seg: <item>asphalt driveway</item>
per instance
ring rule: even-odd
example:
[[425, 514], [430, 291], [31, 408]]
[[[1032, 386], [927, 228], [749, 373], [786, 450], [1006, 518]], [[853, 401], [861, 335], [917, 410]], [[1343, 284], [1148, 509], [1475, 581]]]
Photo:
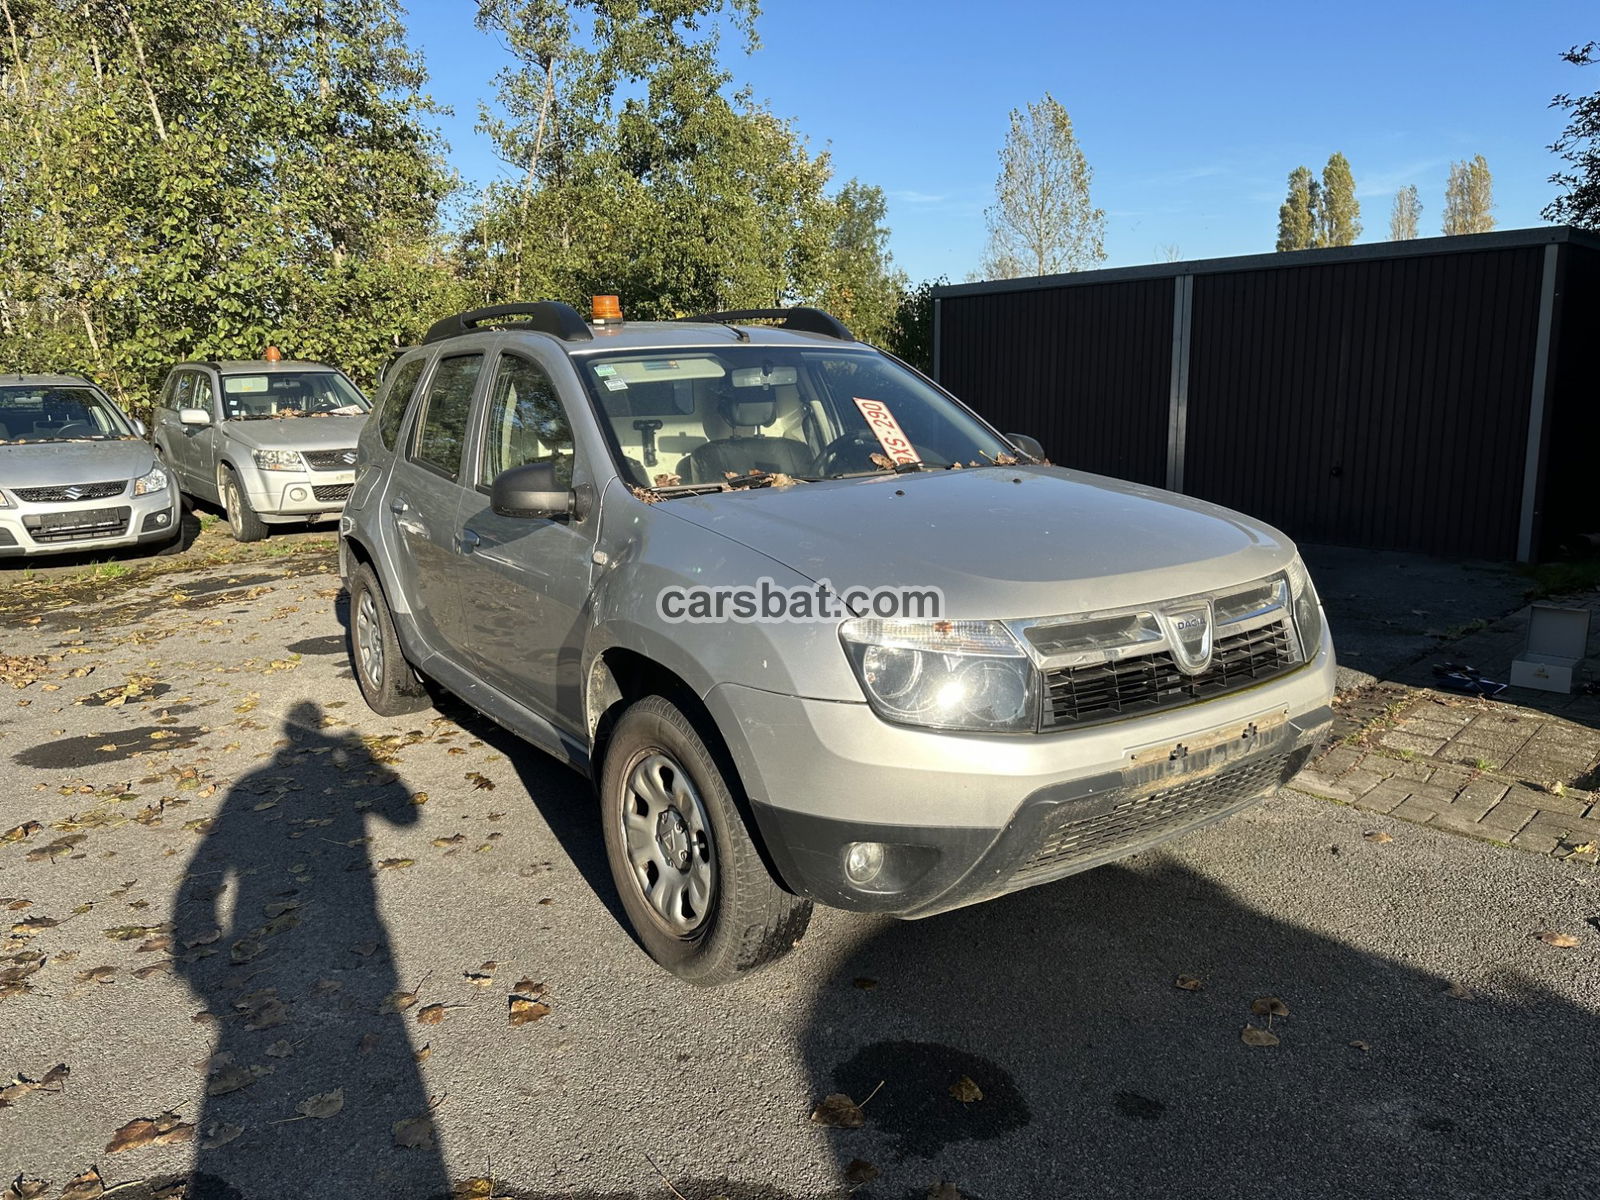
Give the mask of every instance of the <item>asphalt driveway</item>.
[[[50, 592], [0, 626], [0, 832], [0, 909], [9, 919], [0, 970], [0, 1074], [51, 1083], [0, 1092], [0, 1186], [19, 1175], [48, 1180], [51, 1197], [92, 1165], [116, 1195], [365, 1200], [458, 1196], [768, 1200], [856, 1197], [1018, 1197], [1165, 1195], [1591, 1196], [1600, 1144], [1592, 1113], [1600, 1078], [1600, 872], [1288, 794], [1163, 852], [914, 925], [821, 912], [793, 956], [740, 984], [708, 993], [676, 982], [644, 957], [621, 924], [586, 783], [457, 706], [386, 721], [365, 709], [345, 664], [339, 583], [320, 556], [172, 574], [92, 596]], [[839, 1091], [864, 1104], [862, 1128], [828, 1128], [809, 1119], [819, 1101]], [[1253, 1015], [1252, 1002], [1273, 997], [1289, 1015]], [[1243, 1030], [1269, 1028], [1277, 1045], [1247, 1045]]]

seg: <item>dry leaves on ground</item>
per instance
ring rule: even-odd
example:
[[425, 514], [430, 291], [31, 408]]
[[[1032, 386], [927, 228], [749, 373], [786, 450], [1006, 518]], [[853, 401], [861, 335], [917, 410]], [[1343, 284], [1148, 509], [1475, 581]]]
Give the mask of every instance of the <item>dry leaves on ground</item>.
[[1287, 1005], [1280, 999], [1274, 996], [1260, 997], [1252, 1002], [1251, 1009], [1252, 1013], [1259, 1016], [1264, 1015], [1274, 1017], [1286, 1017], [1290, 1014]]
[[1364, 839], [1369, 842], [1375, 844], [1387, 844], [1393, 842], [1393, 836], [1386, 832], [1381, 830], [1371, 830], [1363, 834]]
[[402, 1148], [431, 1149], [434, 1145], [435, 1139], [434, 1126], [430, 1116], [425, 1115], [401, 1120], [392, 1126], [392, 1133], [395, 1146]]
[[103, 1179], [95, 1167], [92, 1167], [67, 1182], [58, 1200], [95, 1200], [107, 1194]]
[[1579, 940], [1575, 935], [1549, 930], [1542, 930], [1533, 935], [1542, 942], [1553, 947], [1562, 948], [1572, 948], [1579, 945]]
[[1278, 1045], [1281, 1040], [1274, 1034], [1270, 1030], [1247, 1024], [1241, 1034], [1241, 1041], [1250, 1046], [1259, 1047], [1268, 1047]]
[[15, 1104], [27, 1096], [38, 1092], [51, 1093], [58, 1093], [64, 1090], [65, 1081], [70, 1074], [70, 1069], [63, 1063], [50, 1068], [41, 1079], [35, 1080], [21, 1074], [16, 1075], [10, 1084], [0, 1087], [0, 1108], [4, 1108]]
[[191, 1141], [194, 1134], [194, 1125], [182, 1121], [176, 1113], [167, 1110], [154, 1119], [138, 1118], [118, 1129], [105, 1149], [106, 1154], [117, 1153], [152, 1145], [165, 1145]]
[[810, 1120], [814, 1123], [829, 1127], [840, 1128], [861, 1128], [865, 1120], [863, 1109], [844, 1093], [834, 1093], [825, 1097], [811, 1113]]
[[1198, 991], [1203, 989], [1204, 983], [1200, 978], [1188, 975], [1178, 975], [1174, 981], [1174, 987], [1181, 990], [1190, 991]]
[[963, 1075], [954, 1083], [948, 1089], [950, 1095], [957, 1100], [965, 1104], [969, 1104], [983, 1100], [983, 1093], [981, 1089], [970, 1077]]

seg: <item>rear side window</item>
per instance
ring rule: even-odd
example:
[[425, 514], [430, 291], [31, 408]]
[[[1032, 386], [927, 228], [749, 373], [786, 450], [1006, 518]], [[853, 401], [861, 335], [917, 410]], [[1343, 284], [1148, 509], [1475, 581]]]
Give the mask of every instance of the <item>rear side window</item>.
[[426, 361], [424, 357], [418, 357], [404, 364], [392, 375], [377, 402], [377, 427], [381, 441], [385, 449], [391, 451], [395, 449], [398, 433]]
[[441, 473], [453, 480], [459, 478], [472, 399], [483, 361], [481, 354], [442, 358], [439, 362], [425, 396], [423, 411], [413, 444], [412, 459]]

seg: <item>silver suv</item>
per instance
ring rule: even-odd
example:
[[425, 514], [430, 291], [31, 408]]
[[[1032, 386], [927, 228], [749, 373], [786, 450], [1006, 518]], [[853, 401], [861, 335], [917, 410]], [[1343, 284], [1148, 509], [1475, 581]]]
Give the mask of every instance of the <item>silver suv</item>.
[[1330, 728], [1335, 666], [1319, 601], [1293, 544], [1270, 527], [1196, 499], [1049, 465], [1032, 439], [998, 433], [939, 387], [811, 308], [715, 314], [668, 323], [588, 322], [567, 305], [540, 301], [447, 317], [390, 369], [361, 444], [357, 482], [341, 523], [341, 566], [350, 591], [353, 671], [374, 710], [397, 715], [427, 704], [426, 679], [594, 779], [611, 873], [640, 942], [657, 961], [688, 980], [714, 984], [784, 953], [805, 930], [812, 904], [919, 918], [1110, 862], [1227, 815], [1270, 793], [1297, 771]]
[[181, 531], [177, 489], [147, 443], [143, 424], [126, 416], [97, 386], [79, 375], [0, 375], [0, 557], [91, 551], [138, 545], [175, 547]]
[[186, 494], [223, 506], [235, 538], [244, 543], [266, 537], [269, 525], [312, 523], [337, 517], [353, 483], [357, 440], [370, 408], [368, 400], [340, 371], [320, 363], [269, 359], [178, 364], [167, 375], [155, 411], [155, 444]]

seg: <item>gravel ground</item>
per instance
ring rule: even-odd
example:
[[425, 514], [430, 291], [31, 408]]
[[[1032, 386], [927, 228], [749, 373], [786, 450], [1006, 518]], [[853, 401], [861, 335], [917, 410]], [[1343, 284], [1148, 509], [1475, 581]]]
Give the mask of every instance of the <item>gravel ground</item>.
[[[189, 1177], [189, 1197], [381, 1199], [490, 1195], [591, 1200], [918, 1199], [946, 1180], [964, 1197], [1179, 1195], [1593, 1196], [1600, 1139], [1591, 1110], [1600, 1088], [1600, 873], [1288, 794], [1161, 852], [964, 911], [908, 924], [821, 911], [794, 955], [735, 986], [702, 992], [654, 967], [621, 925], [586, 783], [454, 704], [391, 722], [366, 710], [346, 667], [338, 580], [321, 554], [158, 577], [55, 609], [71, 591], [47, 592], [0, 627], [0, 828], [40, 823], [0, 849], [0, 901], [14, 927], [0, 969], [43, 966], [0, 990], [0, 1077], [70, 1067], [64, 1086], [18, 1094], [0, 1112], [0, 1187], [19, 1173], [50, 1180], [49, 1197], [91, 1165], [130, 1198]], [[832, 1091], [866, 1102], [862, 1129], [822, 1128], [808, 1114]], [[1253, 1000], [1272, 996], [1289, 1010], [1269, 1023], [1278, 1045], [1245, 1045]], [[111, 1152], [116, 1132], [139, 1117], [155, 1122], [124, 1136], [151, 1143]], [[966, 1103], [950, 1094], [965, 1076], [982, 1095]], [[1538, 940], [1541, 930], [1574, 936], [1568, 949]]]

